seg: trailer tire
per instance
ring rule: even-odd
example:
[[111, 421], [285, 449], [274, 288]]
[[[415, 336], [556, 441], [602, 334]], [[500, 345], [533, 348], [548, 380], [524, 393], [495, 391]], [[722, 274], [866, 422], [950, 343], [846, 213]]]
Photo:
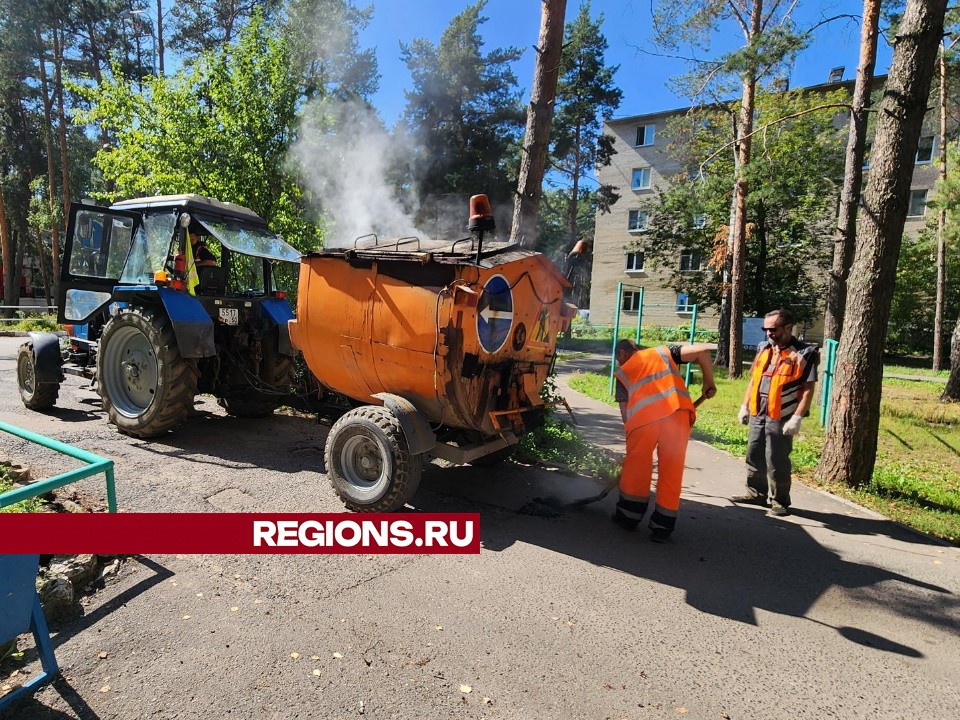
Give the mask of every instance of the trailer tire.
[[262, 392], [254, 388], [246, 387], [236, 393], [223, 397], [222, 404], [228, 414], [242, 418], [262, 418], [270, 415], [280, 406], [291, 391], [296, 379], [295, 358], [279, 351], [279, 331], [277, 330], [264, 339], [261, 350], [262, 354], [260, 377], [263, 383], [275, 389], [277, 392]]
[[334, 424], [327, 437], [325, 449], [325, 462], [331, 485], [346, 507], [354, 512], [392, 512], [400, 509], [412, 498], [420, 482], [422, 467], [422, 456], [411, 454], [397, 418], [387, 408], [368, 405], [349, 411]]
[[120, 432], [141, 438], [157, 436], [174, 428], [184, 420], [193, 407], [199, 374], [196, 361], [181, 357], [171, 322], [161, 310], [134, 307], [123, 311], [109, 320], [100, 339], [97, 367], [98, 390], [109, 419]]
[[33, 342], [27, 342], [20, 346], [18, 353], [17, 370], [17, 377], [18, 387], [22, 401], [27, 408], [36, 411], [44, 411], [54, 406], [58, 398], [60, 383], [43, 383], [38, 381], [36, 359]]

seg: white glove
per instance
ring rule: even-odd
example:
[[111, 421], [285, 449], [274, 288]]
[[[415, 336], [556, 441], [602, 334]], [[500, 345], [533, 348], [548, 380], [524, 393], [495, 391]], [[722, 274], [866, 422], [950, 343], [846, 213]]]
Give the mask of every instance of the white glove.
[[740, 408], [738, 414], [738, 419], [741, 424], [745, 425], [749, 424], [750, 413], [747, 405], [743, 404]]
[[783, 434], [789, 436], [794, 436], [799, 434], [801, 426], [801, 418], [799, 415], [795, 415], [783, 424], [782, 429]]

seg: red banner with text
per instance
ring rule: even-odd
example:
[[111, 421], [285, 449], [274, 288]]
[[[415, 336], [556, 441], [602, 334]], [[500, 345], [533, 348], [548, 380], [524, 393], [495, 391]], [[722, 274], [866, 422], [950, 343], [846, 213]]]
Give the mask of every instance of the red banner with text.
[[324, 514], [204, 513], [123, 513], [119, 514], [3, 513], [0, 517], [0, 553], [79, 554], [478, 554], [480, 550], [479, 513]]

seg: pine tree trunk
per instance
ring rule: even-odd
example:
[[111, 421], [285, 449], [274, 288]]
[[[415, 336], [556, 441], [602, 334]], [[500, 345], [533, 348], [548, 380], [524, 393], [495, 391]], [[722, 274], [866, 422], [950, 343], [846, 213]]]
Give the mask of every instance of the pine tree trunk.
[[[48, 302], [55, 302], [50, 292], [56, 293], [56, 284], [59, 280], [60, 270], [59, 260], [60, 246], [58, 211], [56, 197], [56, 180], [55, 157], [53, 138], [52, 101], [49, 90], [44, 53], [44, 46], [41, 34], [37, 29], [36, 35], [41, 83], [42, 101], [45, 123], [44, 135], [47, 158], [47, 181], [49, 210], [52, 217], [50, 229], [51, 235], [51, 250], [52, 284], [47, 286]], [[43, 244], [38, 240], [42, 257], [43, 251]]]
[[[18, 304], [19, 294], [19, 283], [17, 279], [17, 272], [14, 248], [6, 210], [5, 198], [2, 187], [0, 185], [0, 252], [3, 268], [2, 287], [3, 305], [9, 306]], [[0, 311], [0, 316], [7, 318], [13, 317], [13, 309]]]
[[[69, 155], [67, 141], [67, 124], [64, 101], [62, 77], [63, 57], [63, 50], [62, 29], [55, 27], [53, 31], [54, 57], [54, 89], [56, 97], [59, 135], [62, 191], [62, 196], [64, 212], [63, 217], [65, 221], [69, 216], [69, 209], [71, 202], [71, 195], [69, 165]], [[59, 17], [57, 23], [62, 26]]]
[[518, 182], [518, 188], [510, 236], [511, 241], [517, 242], [522, 241], [526, 247], [534, 247], [536, 238], [536, 226], [546, 164], [554, 100], [556, 95], [563, 38], [566, 0], [542, 0], [542, 13], [531, 98]]
[[857, 230], [857, 216], [862, 187], [863, 169], [867, 127], [867, 117], [873, 81], [878, 39], [878, 26], [881, 0], [864, 0], [864, 5], [859, 64], [855, 83], [845, 161], [845, 170], [837, 228], [834, 234], [834, 252], [827, 290], [826, 310], [824, 322], [824, 338], [839, 339], [844, 318], [848, 275], [853, 256]]
[[[945, 236], [946, 210], [942, 205], [938, 210], [938, 217], [936, 241], [937, 245], [937, 272], [932, 365], [933, 370], [939, 371], [943, 364], [942, 356], [945, 303], [946, 268], [946, 240]], [[946, 134], [947, 110], [947, 81], [946, 42], [941, 41], [938, 63], [940, 84], [939, 93], [939, 131], [938, 135], [939, 151], [939, 179], [942, 188], [947, 178], [947, 138]]]
[[[744, 79], [741, 111], [739, 149], [739, 170], [734, 189], [735, 211], [731, 263], [731, 277], [728, 376], [732, 378], [739, 378], [742, 373], [742, 329], [745, 271], [748, 184], [746, 173], [750, 161], [751, 139], [756, 82], [755, 74], [750, 73]], [[759, 19], [759, 11], [754, 15]]]
[[831, 400], [831, 415], [817, 473], [822, 480], [862, 487], [870, 482], [875, 463], [880, 416], [884, 344], [902, 235], [909, 204], [910, 184], [939, 42], [942, 35], [946, 0], [908, 0], [899, 30], [877, 123], [873, 158], [860, 219], [855, 254], [849, 278], [846, 307], [856, 311], [845, 314]]

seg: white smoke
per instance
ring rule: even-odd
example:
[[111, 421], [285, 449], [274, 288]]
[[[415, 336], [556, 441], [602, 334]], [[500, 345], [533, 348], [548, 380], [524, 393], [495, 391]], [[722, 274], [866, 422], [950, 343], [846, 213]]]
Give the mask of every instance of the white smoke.
[[389, 134], [373, 109], [359, 102], [328, 99], [313, 101], [304, 114], [297, 142], [292, 146], [291, 153], [317, 211], [325, 217], [329, 228], [323, 245], [327, 248], [351, 246], [356, 238], [373, 233], [381, 239], [414, 236], [427, 240], [427, 235], [416, 228], [412, 217], [416, 207], [405, 208], [388, 176], [410, 153], [401, 133]]

